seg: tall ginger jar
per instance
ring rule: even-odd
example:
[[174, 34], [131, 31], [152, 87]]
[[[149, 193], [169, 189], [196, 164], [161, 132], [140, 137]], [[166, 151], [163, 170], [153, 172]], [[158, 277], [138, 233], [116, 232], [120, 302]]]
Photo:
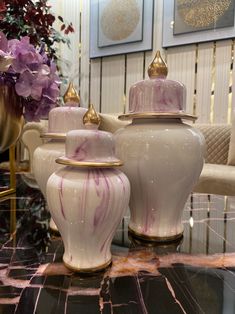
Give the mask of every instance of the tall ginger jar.
[[[70, 82], [69, 87], [64, 96], [65, 106], [61, 107], [57, 107], [53, 109], [49, 112], [48, 132], [41, 136], [47, 140], [47, 142], [37, 148], [34, 153], [33, 162], [33, 169], [36, 181], [46, 200], [46, 187], [47, 181], [51, 174], [56, 170], [62, 166], [54, 161], [55, 159], [65, 154], [65, 140], [66, 134], [69, 130], [78, 129], [84, 128], [83, 121], [83, 117], [87, 110], [87, 109], [79, 107], [79, 97], [71, 82]], [[50, 221], [50, 228], [55, 231], [59, 231], [58, 230], [52, 218]]]
[[66, 142], [66, 155], [57, 159], [58, 163], [65, 166], [51, 175], [47, 184], [47, 197], [49, 209], [61, 235], [64, 245], [65, 251], [63, 256], [63, 260], [66, 266], [71, 269], [80, 272], [89, 272], [99, 270], [109, 265], [111, 261], [110, 245], [115, 232], [128, 206], [130, 191], [129, 181], [125, 175], [115, 168], [123, 164], [114, 155], [114, 141], [111, 133], [97, 130], [99, 120], [97, 115], [91, 107], [84, 117], [87, 130], [74, 130], [67, 133]]
[[129, 100], [129, 113], [118, 117], [122, 119], [132, 119], [132, 123], [123, 129], [118, 130], [115, 136], [117, 156], [124, 161], [123, 171], [129, 178], [131, 185], [130, 209], [131, 215], [129, 226], [129, 231], [136, 236], [144, 239], [160, 241], [169, 241], [181, 237], [183, 232], [182, 215], [184, 206], [189, 195], [198, 179], [202, 169], [205, 144], [203, 135], [191, 125], [185, 123], [181, 120], [193, 120], [197, 117], [185, 113], [185, 86], [179, 82], [166, 79], [167, 73], [167, 68], [158, 51], [156, 57], [149, 67], [148, 71], [150, 79], [138, 82], [130, 87]]

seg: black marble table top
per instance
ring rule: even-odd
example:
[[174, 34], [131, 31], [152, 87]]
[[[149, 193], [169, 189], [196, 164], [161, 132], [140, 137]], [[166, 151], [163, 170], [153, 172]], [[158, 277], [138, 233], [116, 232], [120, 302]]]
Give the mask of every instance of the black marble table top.
[[[124, 218], [114, 238], [112, 247], [113, 265], [105, 271], [88, 276], [75, 274], [65, 268], [62, 262], [63, 246], [61, 239], [58, 235], [51, 234], [48, 228], [49, 217], [43, 197], [39, 191], [29, 187], [18, 177], [17, 194], [0, 199], [0, 313], [9, 314], [13, 313], [32, 314], [62, 313], [67, 314], [94, 314], [98, 313], [109, 314], [140, 314], [144, 313], [163, 314], [193, 313], [229, 314], [235, 313], [235, 198], [215, 195], [194, 194], [189, 198], [184, 211], [184, 238], [178, 241], [166, 244], [158, 244], [142, 243], [128, 235], [128, 213]], [[0, 183], [4, 185], [7, 175], [1, 175]]]

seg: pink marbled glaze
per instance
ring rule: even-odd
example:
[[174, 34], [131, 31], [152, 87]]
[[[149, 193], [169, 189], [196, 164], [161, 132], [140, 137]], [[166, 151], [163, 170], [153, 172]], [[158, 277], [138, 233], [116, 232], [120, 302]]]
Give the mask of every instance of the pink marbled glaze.
[[83, 117], [87, 110], [86, 108], [77, 107], [73, 106], [65, 106], [63, 107], [58, 107], [53, 109], [49, 112], [49, 116], [48, 131], [51, 133], [67, 133], [69, 130], [82, 129], [84, 128], [83, 121]]
[[131, 86], [129, 94], [129, 110], [131, 113], [146, 112], [179, 112], [185, 110], [185, 105], [186, 91], [185, 86], [181, 83], [177, 81], [170, 80], [157, 78], [158, 79], [153, 79], [145, 80], [138, 82]]
[[66, 142], [66, 158], [78, 161], [95, 162], [114, 162], [118, 161], [114, 154], [115, 149], [114, 148], [114, 140], [111, 133], [100, 131], [94, 129], [92, 130], [73, 130], [67, 133]]
[[123, 173], [116, 169], [95, 169], [87, 168], [74, 170], [70, 167], [64, 167], [53, 174], [49, 179], [47, 185], [48, 206], [61, 234], [65, 246], [64, 261], [72, 267], [83, 269], [101, 266], [111, 259], [110, 245], [115, 232], [127, 208], [130, 195], [130, 187], [128, 179]]

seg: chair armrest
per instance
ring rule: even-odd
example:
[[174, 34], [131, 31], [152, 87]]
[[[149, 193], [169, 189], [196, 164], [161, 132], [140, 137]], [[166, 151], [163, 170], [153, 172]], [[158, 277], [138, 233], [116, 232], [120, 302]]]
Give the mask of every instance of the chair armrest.
[[29, 155], [29, 165], [30, 173], [32, 173], [32, 169], [33, 157], [34, 152], [37, 147], [43, 144], [44, 140], [40, 137], [43, 132], [46, 132], [47, 128], [44, 123], [38, 122], [28, 122], [30, 123], [26, 123], [22, 131], [21, 138], [22, 143], [23, 143], [28, 151]]

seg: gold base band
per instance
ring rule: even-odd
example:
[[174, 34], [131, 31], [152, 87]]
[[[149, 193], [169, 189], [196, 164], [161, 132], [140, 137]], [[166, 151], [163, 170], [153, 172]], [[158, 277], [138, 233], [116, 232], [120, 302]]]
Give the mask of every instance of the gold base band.
[[110, 260], [104, 264], [97, 267], [89, 268], [77, 268], [75, 267], [70, 265], [64, 261], [64, 259], [63, 258], [63, 262], [66, 267], [74, 272], [88, 274], [94, 273], [95, 272], [99, 272], [107, 268], [107, 267], [111, 265], [112, 261], [113, 260]]
[[148, 236], [137, 232], [133, 230], [129, 227], [128, 226], [128, 230], [133, 237], [136, 237], [142, 240], [148, 241], [151, 242], [171, 242], [176, 241], [182, 237], [183, 236], [183, 232], [182, 232], [178, 234], [173, 236], [163, 237]]

